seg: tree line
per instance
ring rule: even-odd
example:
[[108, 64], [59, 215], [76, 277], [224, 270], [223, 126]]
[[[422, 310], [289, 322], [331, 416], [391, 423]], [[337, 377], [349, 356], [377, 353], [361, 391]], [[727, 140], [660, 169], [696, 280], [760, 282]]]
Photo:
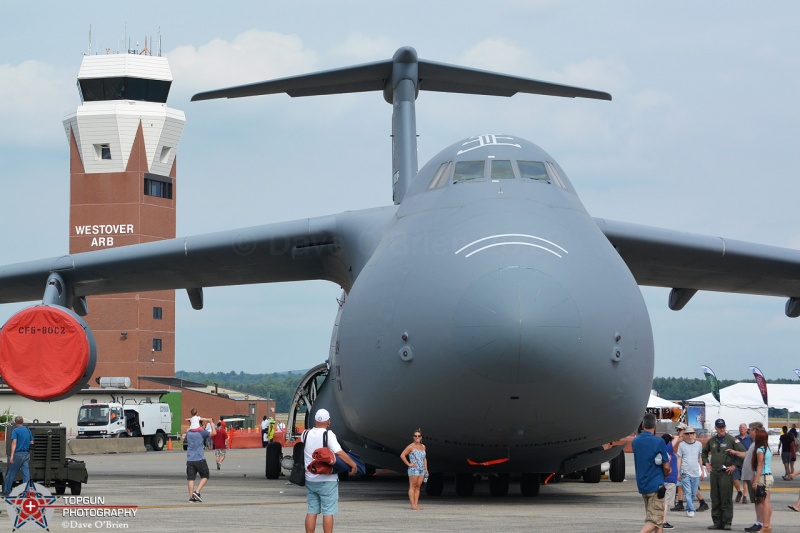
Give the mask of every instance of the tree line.
[[252, 395], [275, 400], [276, 404], [276, 412], [281, 413], [288, 412], [291, 399], [305, 372], [306, 371], [296, 371], [267, 374], [249, 374], [242, 372], [237, 373], [232, 371], [227, 373], [221, 372], [212, 373], [177, 371], [176, 377], [209, 385], [214, 385]]
[[[250, 374], [243, 372], [220, 372], [212, 373], [177, 371], [175, 377], [211, 385], [216, 384], [220, 387], [275, 400], [277, 412], [284, 413], [288, 412], [290, 401], [306, 370], [295, 371], [266, 374]], [[655, 377], [651, 388], [661, 397], [668, 400], [684, 400], [710, 393], [708, 382], [703, 378]], [[754, 383], [754, 380], [719, 380], [720, 389], [741, 382]], [[786, 379], [774, 379], [767, 382], [779, 384], [798, 384], [798, 380]], [[778, 417], [783, 410], [776, 410]], [[775, 410], [769, 409], [772, 417]]]

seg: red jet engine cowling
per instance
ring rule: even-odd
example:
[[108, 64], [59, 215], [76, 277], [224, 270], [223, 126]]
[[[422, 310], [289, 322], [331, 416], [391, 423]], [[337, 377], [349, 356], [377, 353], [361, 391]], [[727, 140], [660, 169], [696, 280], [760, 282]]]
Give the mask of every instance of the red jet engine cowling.
[[97, 350], [93, 333], [86, 323], [73, 311], [57, 305], [37, 305], [22, 310], [11, 317], [0, 330], [0, 376], [17, 394], [36, 401], [53, 401], [70, 397], [87, 385], [95, 367]]

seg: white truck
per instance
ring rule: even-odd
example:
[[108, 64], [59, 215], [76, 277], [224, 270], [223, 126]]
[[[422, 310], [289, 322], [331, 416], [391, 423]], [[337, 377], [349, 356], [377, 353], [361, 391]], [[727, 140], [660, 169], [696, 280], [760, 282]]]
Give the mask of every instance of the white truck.
[[143, 437], [145, 446], [150, 445], [154, 451], [161, 451], [165, 445], [172, 426], [172, 415], [169, 404], [148, 402], [134, 403], [119, 403], [115, 402], [103, 403], [92, 402], [80, 406], [78, 414], [78, 433], [77, 438], [112, 438]]

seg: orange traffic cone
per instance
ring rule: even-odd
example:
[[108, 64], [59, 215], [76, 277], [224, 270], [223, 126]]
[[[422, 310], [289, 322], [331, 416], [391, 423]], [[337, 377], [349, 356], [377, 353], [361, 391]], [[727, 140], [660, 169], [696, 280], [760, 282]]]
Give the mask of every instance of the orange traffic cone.
[[167, 448], [170, 452], [171, 451], [173, 450], [172, 443], [172, 439], [170, 438], [168, 438], [168, 443]]

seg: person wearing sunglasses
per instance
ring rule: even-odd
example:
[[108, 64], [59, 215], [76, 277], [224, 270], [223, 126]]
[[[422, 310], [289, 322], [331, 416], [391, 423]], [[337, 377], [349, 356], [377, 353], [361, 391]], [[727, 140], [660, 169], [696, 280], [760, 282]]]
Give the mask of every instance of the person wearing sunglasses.
[[409, 485], [409, 498], [412, 510], [423, 510], [418, 504], [421, 486], [428, 473], [426, 453], [426, 448], [422, 441], [422, 434], [420, 428], [413, 432], [413, 442], [406, 447], [400, 456], [404, 463], [408, 467]]

